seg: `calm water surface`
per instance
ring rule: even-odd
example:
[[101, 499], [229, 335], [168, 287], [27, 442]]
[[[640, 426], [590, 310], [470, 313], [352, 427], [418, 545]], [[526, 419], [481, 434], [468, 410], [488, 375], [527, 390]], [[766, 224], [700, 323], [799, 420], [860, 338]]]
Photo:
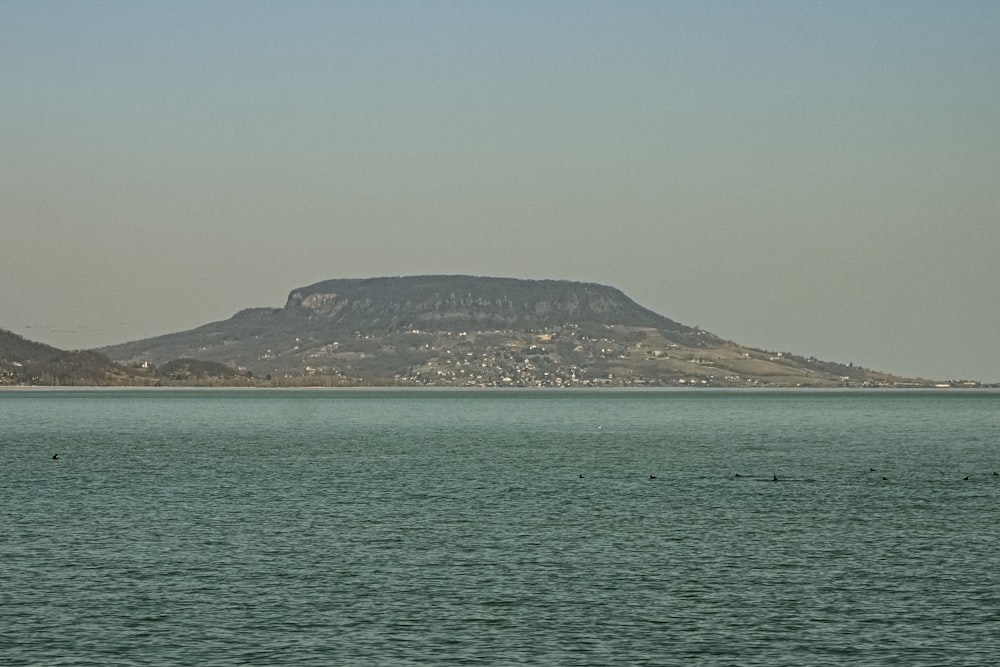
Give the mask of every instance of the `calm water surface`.
[[1000, 392], [520, 391], [0, 390], [0, 665], [363, 665], [386, 664], [735, 665], [828, 664], [978, 665], [995, 663], [1000, 652], [1000, 547]]

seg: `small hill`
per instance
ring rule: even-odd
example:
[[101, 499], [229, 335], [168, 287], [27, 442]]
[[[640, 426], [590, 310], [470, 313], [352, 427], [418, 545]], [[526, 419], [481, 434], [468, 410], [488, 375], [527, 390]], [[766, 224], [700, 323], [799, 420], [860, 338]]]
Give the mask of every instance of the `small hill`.
[[0, 328], [0, 384], [83, 386], [117, 384], [134, 384], [134, 374], [102, 354], [92, 351], [67, 351], [26, 339], [12, 332]]
[[219, 362], [198, 360], [189, 358], [172, 360], [158, 369], [160, 376], [173, 377], [180, 379], [192, 377], [200, 378], [215, 377], [232, 378], [238, 374], [235, 370]]
[[26, 339], [12, 332], [0, 328], [0, 386], [131, 386], [249, 384], [253, 379], [246, 373], [238, 373], [233, 369], [218, 362], [187, 359], [180, 359], [167, 363], [160, 370], [149, 364], [124, 365], [112, 361], [105, 355], [95, 351], [67, 351]]
[[237, 380], [243, 380], [253, 377], [247, 373], [240, 373], [228, 366], [219, 362], [187, 358], [173, 360], [156, 369], [157, 376], [162, 379], [198, 383], [207, 383], [212, 381], [235, 384]]

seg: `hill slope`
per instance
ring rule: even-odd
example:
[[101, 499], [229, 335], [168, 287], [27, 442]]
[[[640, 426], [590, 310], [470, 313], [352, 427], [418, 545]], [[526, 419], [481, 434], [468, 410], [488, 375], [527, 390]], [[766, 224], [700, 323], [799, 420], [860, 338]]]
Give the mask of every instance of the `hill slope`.
[[66, 351], [26, 339], [9, 331], [0, 329], [0, 385], [58, 385], [67, 386], [82, 385], [135, 384], [133, 372], [113, 362], [104, 355], [93, 351]]

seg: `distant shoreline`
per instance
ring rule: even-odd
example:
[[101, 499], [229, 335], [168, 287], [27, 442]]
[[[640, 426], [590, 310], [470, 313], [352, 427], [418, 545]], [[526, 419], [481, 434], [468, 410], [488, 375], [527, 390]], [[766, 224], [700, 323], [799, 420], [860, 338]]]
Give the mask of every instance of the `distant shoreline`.
[[457, 386], [319, 386], [277, 386], [213, 385], [209, 386], [185, 385], [139, 386], [105, 385], [0, 385], [0, 392], [62, 393], [89, 392], [112, 393], [143, 393], [218, 392], [222, 391], [246, 393], [263, 392], [315, 392], [372, 393], [376, 392], [441, 394], [446, 393], [557, 393], [568, 394], [607, 393], [661, 393], [682, 394], [705, 393], [785, 393], [818, 394], [871, 393], [1000, 393], [1000, 384], [982, 384], [974, 387], [964, 386], [940, 387], [936, 386], [918, 387], [794, 387], [770, 386], [766, 387], [680, 386], [658, 387], [605, 386], [547, 387], [479, 387]]

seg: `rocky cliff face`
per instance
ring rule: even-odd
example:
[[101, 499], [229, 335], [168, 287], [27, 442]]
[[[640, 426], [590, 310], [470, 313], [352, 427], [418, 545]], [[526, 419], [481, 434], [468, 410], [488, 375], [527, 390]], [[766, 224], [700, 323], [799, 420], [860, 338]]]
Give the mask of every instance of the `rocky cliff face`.
[[348, 327], [383, 330], [404, 327], [440, 330], [457, 327], [502, 328], [533, 328], [568, 324], [619, 324], [657, 327], [690, 334], [695, 331], [640, 306], [616, 289], [598, 284], [548, 280], [525, 280], [463, 276], [417, 276], [413, 277], [326, 281], [291, 291], [285, 306], [287, 312], [325, 318]]

